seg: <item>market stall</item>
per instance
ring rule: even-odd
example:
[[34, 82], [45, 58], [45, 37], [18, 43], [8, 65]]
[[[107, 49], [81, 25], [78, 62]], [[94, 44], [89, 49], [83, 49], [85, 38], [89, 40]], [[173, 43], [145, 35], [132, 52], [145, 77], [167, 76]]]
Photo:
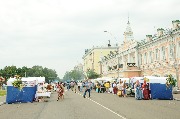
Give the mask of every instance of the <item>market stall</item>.
[[35, 96], [36, 90], [36, 80], [34, 79], [23, 78], [21, 79], [22, 83], [23, 88], [22, 86], [21, 88], [23, 89], [19, 89], [18, 87], [13, 86], [13, 82], [17, 80], [16, 78], [10, 78], [7, 82], [7, 90], [6, 103], [8, 104], [21, 102], [24, 103], [29, 102], [33, 102]]
[[45, 97], [50, 97], [51, 93], [52, 92], [47, 92], [46, 87], [45, 81], [45, 77], [35, 77], [37, 78], [37, 82], [35, 83], [37, 83], [37, 87], [36, 96], [35, 96], [37, 100], [40, 99], [44, 98]]
[[151, 91], [151, 99], [158, 99], [171, 100], [173, 99], [172, 88], [173, 87], [167, 87], [166, 85], [166, 81], [167, 77], [151, 77], [153, 78], [149, 78], [150, 87], [149, 87]]
[[147, 87], [149, 91], [150, 98], [153, 99], [158, 99], [169, 100], [173, 99], [172, 88], [173, 87], [167, 87], [166, 85], [167, 79], [166, 81], [167, 77], [156, 77], [151, 76], [147, 76], [143, 77], [133, 77], [130, 79], [131, 87], [132, 85], [132, 89], [135, 93], [134, 86], [135, 83], [138, 79], [141, 85], [141, 88], [144, 82], [144, 80], [146, 80], [147, 86], [149, 87]]

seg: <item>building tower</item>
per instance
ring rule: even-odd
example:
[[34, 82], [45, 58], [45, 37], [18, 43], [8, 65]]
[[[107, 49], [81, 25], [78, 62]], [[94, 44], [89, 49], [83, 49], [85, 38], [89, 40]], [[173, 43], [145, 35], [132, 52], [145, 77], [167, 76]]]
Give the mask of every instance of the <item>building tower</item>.
[[133, 33], [130, 25], [129, 18], [128, 16], [128, 21], [127, 25], [126, 30], [124, 33], [124, 38], [125, 36], [124, 41], [124, 42], [131, 41], [129, 40], [134, 40]]

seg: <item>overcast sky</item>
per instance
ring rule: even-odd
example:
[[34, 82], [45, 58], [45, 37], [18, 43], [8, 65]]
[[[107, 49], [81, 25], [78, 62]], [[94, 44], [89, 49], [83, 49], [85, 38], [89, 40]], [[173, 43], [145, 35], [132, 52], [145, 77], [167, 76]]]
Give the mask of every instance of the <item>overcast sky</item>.
[[[123, 41], [123, 32], [125, 31], [128, 19], [128, 13], [135, 40], [140, 40], [145, 39], [145, 34], [155, 34], [157, 28], [170, 28], [172, 25], [172, 20], [180, 20], [180, 0], [0, 0], [0, 69], [5, 68], [3, 67], [13, 65], [19, 67], [25, 66], [30, 67], [38, 65], [56, 70], [60, 78], [63, 78], [64, 73], [71, 70], [76, 65], [82, 62], [82, 57], [84, 54], [84, 50], [91, 48], [94, 46], [104, 46], [108, 44], [108, 40], [111, 40], [111, 44], [120, 43]], [[110, 32], [113, 36], [104, 32], [105, 30]]]

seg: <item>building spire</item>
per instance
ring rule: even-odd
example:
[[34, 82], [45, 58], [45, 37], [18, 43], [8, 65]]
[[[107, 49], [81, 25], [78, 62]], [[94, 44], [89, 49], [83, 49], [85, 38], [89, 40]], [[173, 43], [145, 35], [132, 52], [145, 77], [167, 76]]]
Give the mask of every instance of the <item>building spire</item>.
[[130, 25], [129, 16], [129, 12], [128, 14], [128, 21], [127, 25], [126, 30], [124, 33], [125, 38], [124, 41], [127, 42], [127, 41], [134, 40], [133, 33]]
[[128, 14], [128, 24], [130, 24], [129, 19], [129, 11]]

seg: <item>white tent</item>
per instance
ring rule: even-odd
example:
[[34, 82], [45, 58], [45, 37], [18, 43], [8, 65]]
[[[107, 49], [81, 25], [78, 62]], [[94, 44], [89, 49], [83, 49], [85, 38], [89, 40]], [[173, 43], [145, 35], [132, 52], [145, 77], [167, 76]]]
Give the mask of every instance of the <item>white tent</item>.
[[115, 80], [112, 78], [107, 77], [104, 77], [100, 78], [94, 79], [94, 81], [99, 82], [105, 82], [110, 81], [108, 82], [113, 82]]
[[[34, 86], [36, 84], [36, 80], [38, 80], [34, 77], [22, 77], [21, 80], [23, 82], [34, 82]], [[9, 80], [8, 78], [7, 85], [8, 86], [12, 86], [12, 83], [16, 80], [18, 80], [14, 78], [10, 78]]]
[[134, 77], [130, 78], [131, 82], [135, 83], [138, 79], [140, 82], [141, 83], [143, 83], [145, 78], [146, 78], [149, 80], [146, 82], [151, 83], [156, 83], [165, 84], [166, 82], [167, 77], [158, 77], [150, 76], [147, 76], [143, 77]]
[[167, 77], [149, 77], [148, 80], [149, 78], [149, 83], [155, 83], [166, 84], [166, 81]]
[[12, 82], [17, 79], [13, 78], [10, 78], [9, 80], [8, 78], [7, 85], [8, 86], [12, 86]]
[[124, 82], [125, 81], [127, 82], [125, 83], [129, 83], [129, 78], [123, 78], [119, 78], [118, 77], [117, 82], [121, 81], [119, 80], [122, 79], [120, 80]]
[[144, 77], [132, 77], [131, 79], [130, 77], [130, 82], [133, 83], [135, 83], [138, 79], [140, 83], [143, 83], [144, 81]]
[[45, 83], [45, 77], [33, 77], [36, 78], [38, 84], [39, 83]]

